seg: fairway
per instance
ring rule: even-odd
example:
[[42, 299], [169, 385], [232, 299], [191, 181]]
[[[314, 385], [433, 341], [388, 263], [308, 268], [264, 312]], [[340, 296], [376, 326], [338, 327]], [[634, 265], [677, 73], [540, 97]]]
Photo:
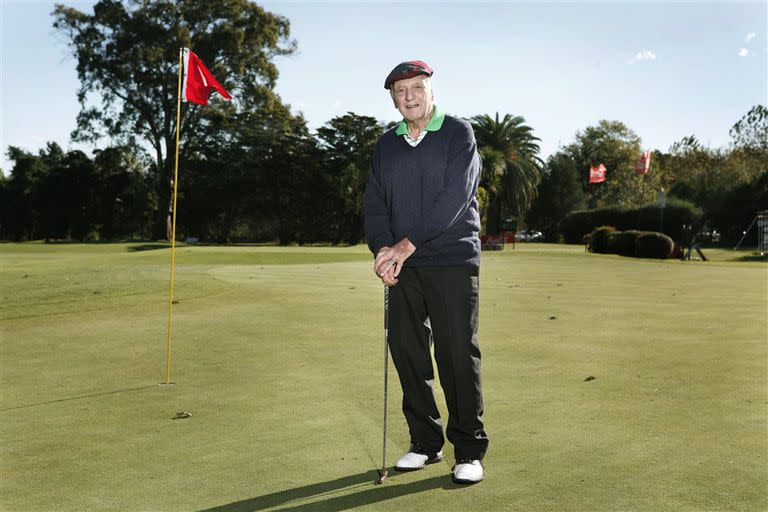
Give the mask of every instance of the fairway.
[[[482, 256], [480, 322], [486, 429], [490, 439], [484, 482], [467, 488], [451, 483], [452, 448], [447, 444], [445, 461], [414, 473], [393, 472], [381, 487], [372, 485], [381, 461], [383, 333], [382, 284], [374, 278], [367, 247], [178, 247], [177, 256], [171, 376], [174, 385], [164, 387], [170, 250], [163, 244], [28, 244], [0, 244], [2, 289], [0, 367], [0, 511], [343, 511], [765, 511], [768, 505], [768, 265], [725, 251], [708, 251], [714, 262], [644, 260], [584, 253], [581, 246], [526, 244]], [[389, 465], [409, 446], [396, 375], [390, 363]], [[172, 419], [180, 411], [192, 413], [188, 419]]]

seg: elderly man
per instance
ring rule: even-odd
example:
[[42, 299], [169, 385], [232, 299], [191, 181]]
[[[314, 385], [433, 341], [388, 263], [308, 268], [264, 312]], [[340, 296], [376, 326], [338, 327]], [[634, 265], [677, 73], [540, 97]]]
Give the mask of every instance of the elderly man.
[[448, 409], [447, 438], [454, 446], [456, 463], [453, 468], [453, 480], [458, 483], [476, 483], [483, 479], [483, 460], [488, 443], [482, 420], [483, 408], [480, 368], [480, 353], [477, 338], [480, 248], [477, 192], [481, 168], [473, 131], [467, 122], [440, 112], [434, 104], [431, 82], [432, 69], [423, 61], [408, 61], [395, 66], [384, 83], [404, 121], [380, 137], [375, 148], [364, 200], [365, 231], [369, 247], [375, 256], [374, 269], [377, 275], [390, 288], [390, 313], [389, 342], [392, 356], [403, 390], [402, 409], [410, 430], [411, 448], [396, 463], [396, 469], [403, 471], [417, 470], [442, 460], [443, 427], [432, 387], [434, 376], [430, 347], [433, 338], [435, 358]]

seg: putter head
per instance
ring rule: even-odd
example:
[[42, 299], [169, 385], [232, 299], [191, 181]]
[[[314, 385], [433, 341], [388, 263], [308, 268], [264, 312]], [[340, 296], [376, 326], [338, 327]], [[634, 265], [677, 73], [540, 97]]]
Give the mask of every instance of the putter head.
[[384, 480], [388, 475], [388, 470], [386, 469], [383, 469], [379, 470], [379, 478], [374, 481], [374, 484], [382, 484]]

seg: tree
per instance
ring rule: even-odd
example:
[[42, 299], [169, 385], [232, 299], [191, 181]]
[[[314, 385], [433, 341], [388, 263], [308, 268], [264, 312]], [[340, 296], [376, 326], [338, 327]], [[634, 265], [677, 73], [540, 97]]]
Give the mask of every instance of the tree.
[[9, 228], [9, 223], [12, 222], [12, 211], [10, 208], [10, 203], [11, 197], [8, 185], [8, 179], [0, 168], [0, 239], [5, 240], [10, 239]]
[[208, 144], [197, 147], [190, 155], [185, 167], [185, 178], [179, 183], [179, 227], [182, 232], [222, 243], [237, 239], [243, 239], [271, 241], [277, 238], [281, 244], [305, 240], [307, 232], [306, 224], [322, 217], [320, 207], [310, 211], [313, 195], [323, 192], [313, 188], [319, 178], [315, 141], [310, 135], [303, 117], [292, 115], [289, 108], [278, 101], [269, 101], [256, 110], [246, 106], [240, 112], [230, 113], [208, 109], [211, 137]]
[[135, 237], [146, 238], [150, 237], [154, 194], [151, 185], [151, 175], [149, 171], [151, 159], [139, 146], [129, 144], [95, 150], [94, 163], [96, 178], [94, 201], [95, 212], [94, 217], [101, 238]]
[[539, 188], [537, 197], [526, 215], [526, 224], [531, 228], [541, 229], [547, 241], [558, 242], [560, 235], [560, 225], [562, 221], [570, 212], [584, 207], [586, 198], [580, 182], [578, 169], [574, 161], [561, 151], [549, 157], [544, 169], [543, 178]]
[[16, 240], [35, 240], [40, 217], [39, 185], [48, 173], [48, 169], [41, 157], [25, 151], [17, 147], [9, 146], [7, 153], [8, 157], [13, 163], [6, 187], [8, 202], [7, 206], [4, 210], [3, 228], [4, 236]]
[[538, 155], [539, 151], [538, 138], [534, 136], [532, 128], [526, 125], [524, 117], [507, 114], [500, 120], [498, 112], [493, 119], [487, 115], [481, 115], [471, 118], [483, 167], [480, 186], [485, 190], [486, 201], [481, 216], [486, 232], [490, 234], [498, 234], [502, 227], [502, 217], [504, 211], [520, 216], [524, 213], [535, 198], [541, 177], [542, 162]]
[[693, 202], [704, 210], [706, 219], [709, 212], [719, 210], [726, 191], [732, 188], [738, 180], [730, 180], [726, 170], [727, 152], [709, 149], [701, 145], [697, 138], [693, 135], [682, 138], [671, 145], [667, 162], [671, 195]]
[[[652, 158], [651, 163], [651, 171], [645, 175], [635, 175], [634, 167], [641, 154], [641, 138], [620, 121], [600, 120], [597, 126], [590, 126], [581, 132], [577, 132], [575, 142], [565, 147], [564, 151], [576, 163], [585, 190], [590, 190], [590, 208], [605, 206], [630, 207], [639, 206], [655, 200], [662, 185], [663, 173], [659, 172]], [[603, 163], [608, 170], [605, 183], [589, 185], [589, 167]]]
[[[157, 208], [153, 232], [155, 238], [165, 237], [167, 227], [167, 213], [169, 209], [171, 172], [174, 164], [178, 53], [179, 47], [192, 47], [235, 98], [234, 105], [226, 107], [235, 110], [243, 106], [256, 108], [275, 99], [273, 88], [279, 72], [271, 60], [276, 56], [290, 54], [295, 50], [295, 42], [289, 39], [289, 23], [287, 19], [273, 14], [246, 0], [221, 0], [202, 2], [187, 0], [128, 1], [100, 0], [94, 7], [92, 15], [58, 4], [54, 11], [54, 27], [65, 35], [78, 62], [77, 70], [81, 84], [78, 95], [81, 105], [77, 129], [73, 135], [78, 140], [95, 140], [104, 135], [122, 139], [133, 136], [153, 148], [156, 174]], [[182, 158], [205, 140], [209, 126], [205, 110], [196, 105], [184, 105], [181, 122]], [[90, 106], [90, 94], [99, 95], [98, 107]]]
[[49, 239], [71, 239], [84, 240], [98, 237], [98, 225], [99, 209], [97, 201], [97, 174], [92, 160], [80, 150], [73, 150], [57, 158], [58, 163], [53, 165], [39, 185], [38, 201], [39, 221], [37, 236]]
[[[722, 242], [731, 245], [737, 244], [743, 233], [750, 225], [758, 212], [768, 210], [768, 169], [752, 180], [739, 183], [726, 193], [722, 194], [722, 198], [718, 205], [718, 209], [709, 212], [709, 226], [717, 229], [722, 235]], [[745, 244], [756, 246], [758, 241], [757, 226], [754, 226], [745, 240]]]
[[717, 228], [723, 236], [722, 242], [735, 243], [745, 218], [755, 214], [760, 202], [756, 199], [745, 199], [740, 203], [743, 198], [756, 197], [751, 187], [758, 187], [766, 181], [763, 176], [767, 173], [765, 151], [755, 146], [734, 146], [728, 150], [706, 148], [693, 136], [688, 136], [672, 144], [669, 154], [665, 158], [672, 195], [691, 201], [700, 206], [704, 212], [704, 221], [708, 226]]
[[324, 152], [328, 178], [338, 200], [336, 215], [337, 223], [337, 242], [344, 240], [351, 244], [359, 243], [364, 234], [362, 205], [364, 191], [370, 168], [371, 157], [376, 143], [383, 130], [382, 124], [373, 117], [359, 115], [349, 112], [345, 115], [336, 117], [317, 130], [323, 152]]
[[761, 105], [756, 105], [750, 109], [748, 113], [731, 128], [730, 133], [732, 140], [732, 147], [727, 160], [728, 175], [741, 182], [754, 182], [768, 170], [768, 107]]
[[244, 114], [240, 120], [242, 128], [238, 133], [240, 147], [245, 153], [251, 182], [255, 187], [255, 195], [247, 199], [247, 210], [252, 219], [260, 214], [269, 219], [275, 227], [272, 232], [276, 234], [279, 243], [283, 245], [296, 241], [303, 242], [306, 224], [318, 218], [320, 210], [311, 208], [310, 201], [314, 199], [312, 187], [315, 182], [317, 168], [312, 159], [317, 143], [311, 136], [303, 116], [293, 116], [285, 106], [276, 101], [269, 110], [262, 109]]
[[84, 240], [108, 237], [145, 235], [150, 221], [149, 215], [152, 193], [146, 170], [148, 164], [136, 147], [110, 147], [97, 151], [93, 160], [80, 150], [64, 152], [56, 142], [49, 142], [35, 155], [13, 147], [9, 148], [9, 158], [15, 162], [9, 179], [2, 182], [3, 203], [0, 212], [0, 237], [20, 240], [45, 239], [71, 239]]
[[46, 143], [45, 147], [38, 152], [43, 164], [48, 168], [51, 169], [62, 165], [65, 158], [65, 153], [58, 143], [51, 141]]
[[747, 114], [732, 127], [729, 133], [733, 140], [733, 145], [736, 147], [746, 148], [764, 152], [768, 152], [768, 107], [761, 105], [756, 105], [749, 110]]

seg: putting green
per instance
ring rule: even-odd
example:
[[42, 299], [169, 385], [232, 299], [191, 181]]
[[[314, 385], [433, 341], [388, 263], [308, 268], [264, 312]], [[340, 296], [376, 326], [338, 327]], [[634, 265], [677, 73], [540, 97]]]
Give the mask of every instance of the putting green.
[[[489, 446], [484, 483], [470, 487], [455, 486], [449, 479], [452, 451], [447, 445], [445, 462], [415, 473], [391, 473], [382, 486], [372, 486], [381, 459], [383, 334], [381, 285], [374, 278], [366, 248], [186, 247], [178, 248], [173, 326], [171, 386], [158, 385], [165, 379], [169, 252], [164, 244], [35, 245], [1, 243], [0, 360], [0, 509], [5, 511], [90, 510], [149, 511], [194, 510], [233, 511], [268, 510], [328, 511], [355, 510], [683, 511], [768, 509], [768, 264], [742, 260], [746, 253], [704, 250], [711, 262], [654, 261], [584, 253], [582, 247], [533, 244], [482, 255], [480, 333]], [[408, 446], [407, 431], [399, 409], [400, 389], [390, 364], [389, 464]], [[171, 419], [184, 410], [190, 418]]]

